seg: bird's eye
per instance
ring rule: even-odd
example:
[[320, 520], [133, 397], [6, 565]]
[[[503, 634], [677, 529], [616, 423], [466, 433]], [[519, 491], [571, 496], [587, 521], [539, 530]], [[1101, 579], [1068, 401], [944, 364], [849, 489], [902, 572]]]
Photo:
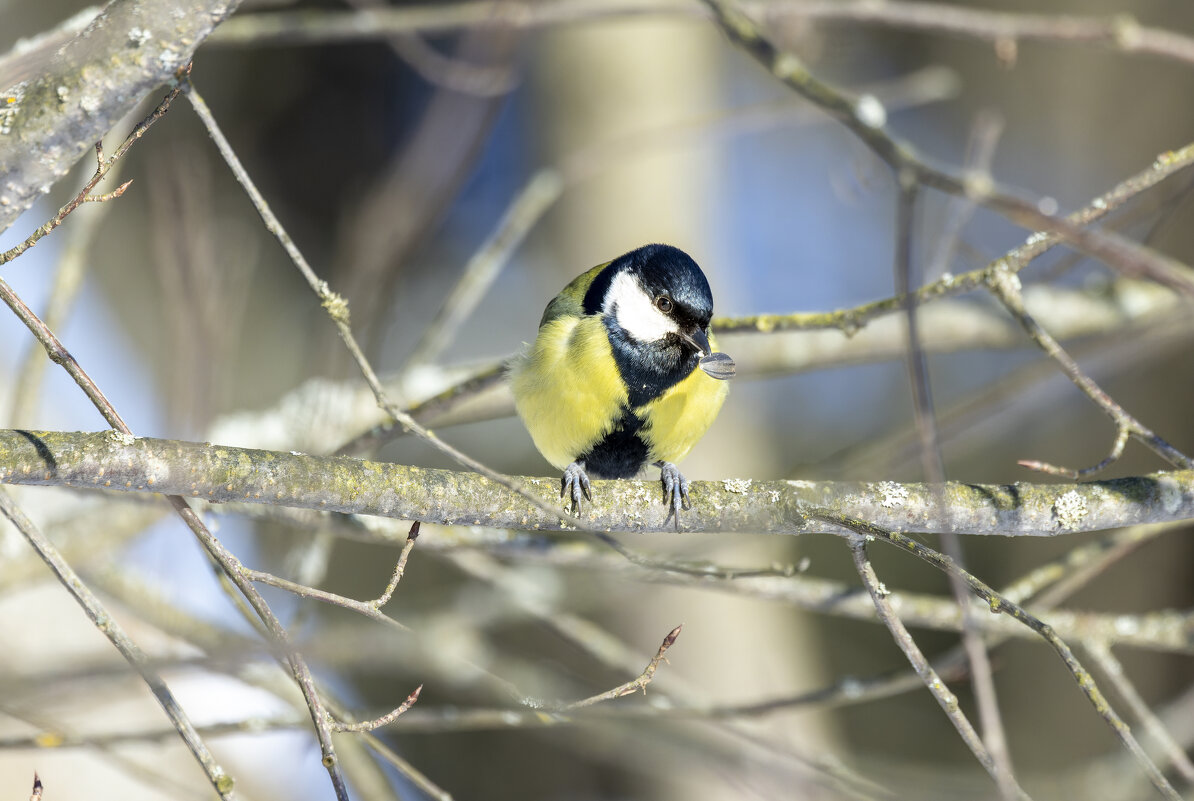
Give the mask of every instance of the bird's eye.
[[673, 301], [666, 296], [658, 296], [655, 301], [655, 305], [662, 313], [670, 313], [674, 307]]

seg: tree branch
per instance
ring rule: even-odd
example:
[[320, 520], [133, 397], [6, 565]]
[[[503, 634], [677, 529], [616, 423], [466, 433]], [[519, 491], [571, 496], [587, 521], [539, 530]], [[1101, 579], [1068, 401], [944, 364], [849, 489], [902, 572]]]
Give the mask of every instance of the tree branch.
[[878, 616], [891, 633], [894, 640], [926, 687], [935, 698], [963, 741], [1002, 790], [1006, 789], [1011, 797], [1030, 801], [1029, 797], [1019, 786], [1014, 778], [1005, 768], [997, 763], [961, 708], [957, 698], [930, 664], [907, 630], [889, 600], [890, 593], [878, 578], [866, 553], [866, 540], [860, 536], [849, 540], [856, 569], [871, 598]]
[[[238, 17], [213, 37], [213, 44], [228, 46], [260, 46], [272, 44], [324, 44], [375, 39], [397, 33], [439, 33], [480, 26], [503, 26], [534, 28], [647, 14], [696, 18], [709, 15], [698, 4], [665, 0], [558, 0], [548, 3], [478, 0], [465, 0], [461, 2], [348, 11], [311, 9], [254, 14]], [[1171, 30], [1144, 26], [1129, 14], [1094, 16], [1011, 13], [928, 2], [875, 2], [871, 0], [774, 0], [742, 4], [745, 10], [773, 24], [815, 20], [872, 25], [956, 36], [999, 44], [1024, 40], [1096, 45], [1123, 53], [1142, 53], [1194, 65], [1194, 39]]]
[[[1097, 712], [1110, 726], [1126, 749], [1130, 752], [1161, 794], [1171, 801], [1182, 801], [1180, 797], [1164, 775], [1147, 754], [1131, 732], [1130, 728], [1108, 702], [1089, 673], [1076, 658], [1069, 646], [1050, 625], [1007, 599], [971, 574], [956, 565], [947, 557], [899, 532], [890, 531], [865, 521], [818, 509], [810, 509], [810, 515], [848, 527], [864, 541], [871, 539], [883, 539], [945, 572], [961, 577], [973, 594], [988, 603], [992, 613], [1007, 615], [1033, 630], [1055, 650], [1073, 676], [1079, 688]], [[851, 543], [857, 543], [860, 539], [852, 538]]]
[[[153, 668], [147, 655], [126, 633], [68, 563], [61, 556], [50, 542], [11, 500], [6, 491], [0, 491], [0, 514], [11, 522], [43, 559], [95, 626], [106, 636], [125, 659], [140, 675], [201, 767], [220, 798], [227, 801], [236, 798], [233, 780], [216, 761], [180, 704], [161, 676]], [[40, 783], [35, 780], [35, 797], [40, 796]]]
[[194, 51], [220, 22], [235, 10], [241, 0], [114, 0], [80, 33], [56, 51], [37, 76], [23, 81], [18, 66], [10, 64], [0, 76], [0, 193], [0, 231], [5, 230], [79, 160], [125, 114], [190, 60]]
[[[663, 531], [665, 512], [656, 481], [595, 481], [595, 501], [579, 522], [566, 516], [559, 502], [557, 478], [526, 478], [521, 485], [540, 500], [536, 504], [477, 474], [393, 464], [129, 436], [113, 432], [81, 433], [0, 430], [0, 483], [175, 494], [216, 503], [243, 502], [388, 517], [425, 522], [543, 530], [575, 530], [578, 522], [593, 529], [630, 532]], [[877, 525], [903, 531], [1045, 536], [1194, 518], [1194, 471], [1177, 471], [1088, 483], [985, 485], [950, 482], [943, 487], [922, 484], [786, 481], [762, 482], [740, 479], [693, 483], [694, 508], [681, 523], [685, 531], [733, 531], [796, 534], [817, 531], [844, 533], [842, 529], [807, 519], [803, 510], [808, 504], [844, 511]], [[950, 513], [942, 519], [934, 511], [934, 494], [943, 492]], [[543, 506], [559, 508], [559, 516], [544, 512]]]
[[815, 76], [796, 55], [778, 48], [739, 4], [730, 0], [703, 0], [730, 41], [748, 53], [775, 78], [845, 127], [891, 169], [899, 186], [911, 181], [953, 195], [964, 196], [1028, 229], [1052, 232], [1077, 249], [1100, 260], [1127, 277], [1146, 277], [1194, 297], [1194, 272], [1188, 266], [1168, 256], [1109, 231], [1084, 227], [1067, 217], [1058, 217], [1045, 205], [999, 188], [986, 176], [957, 171], [937, 165], [920, 156], [910, 142], [894, 137], [886, 128], [886, 111], [874, 97], [853, 98]]

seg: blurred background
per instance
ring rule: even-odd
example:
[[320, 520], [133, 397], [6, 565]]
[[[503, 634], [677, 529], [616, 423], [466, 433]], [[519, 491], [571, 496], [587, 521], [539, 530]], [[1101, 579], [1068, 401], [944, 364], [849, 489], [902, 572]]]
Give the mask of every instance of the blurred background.
[[[533, 337], [542, 308], [575, 274], [649, 241], [679, 245], [704, 267], [721, 316], [847, 308], [894, 295], [895, 191], [890, 171], [855, 139], [734, 49], [694, 2], [613, 5], [543, 2], [568, 12], [531, 25], [505, 4], [421, 4], [439, 23], [400, 34], [327, 42], [317, 13], [372, 8], [375, 2], [248, 1], [196, 54], [192, 78], [253, 178], [317, 273], [350, 302], [354, 330], [397, 398], [411, 406], [508, 356]], [[676, 587], [632, 572], [597, 547], [573, 553], [573, 538], [427, 528], [388, 612], [418, 633], [399, 634], [339, 610], [269, 594], [331, 690], [359, 715], [384, 712], [424, 683], [417, 711], [377, 735], [443, 791], [461, 799], [998, 798], [996, 790], [923, 687], [858, 704], [845, 699], [754, 714], [618, 717], [616, 706], [757, 704], [906, 668], [883, 627], [757, 597], [727, 581]], [[182, 98], [121, 163], [119, 180], [135, 181], [119, 201], [84, 207], [2, 274], [35, 310], [60, 301], [58, 334], [140, 435], [329, 453], [382, 420], [333, 326], [250, 204]], [[774, 40], [835, 85], [883, 103], [890, 128], [936, 162], [989, 170], [997, 182], [1071, 211], [1194, 138], [1191, 65], [1067, 41], [988, 41], [801, 14], [802, 2], [755, 4]], [[166, 668], [168, 678], [201, 723], [279, 718], [280, 731], [217, 737], [213, 746], [248, 798], [330, 798], [325, 772], [291, 696], [184, 529], [157, 506], [27, 489], [17, 495]], [[20, 798], [38, 769], [52, 798], [153, 799], [208, 795], [198, 771], [175, 739], [104, 742], [96, 732], [145, 732], [165, 722], [114, 654], [12, 532], [2, 529], [0, 642], [11, 657], [0, 671], [0, 795]], [[900, 328], [867, 340], [833, 331], [723, 336], [742, 373], [719, 419], [682, 467], [691, 479], [922, 480]], [[939, 334], [929, 358], [947, 477], [972, 483], [1035, 480], [1020, 458], [1088, 467], [1110, 451], [1115, 427], [979, 293], [948, 301], [964, 322]], [[1194, 452], [1192, 334], [1187, 308], [1058, 247], [1022, 275], [1046, 328], [1075, 298], [1127, 308], [1135, 317], [1055, 319], [1078, 362], [1124, 407], [1182, 451]], [[1043, 642], [1017, 638], [991, 652], [1001, 708], [1017, 773], [1034, 798], [1150, 798], [1152, 791]], [[380, 595], [399, 550], [375, 543], [362, 522], [224, 510], [214, 516], [221, 537], [247, 564], [359, 599]], [[1194, 606], [1194, 551], [1186, 529], [1154, 537], [1064, 602], [1073, 609], [1128, 615]], [[30, 373], [44, 358], [17, 320], [0, 315], [0, 414], [6, 427], [93, 430], [104, 423], [59, 370]], [[746, 567], [797, 565], [808, 575], [858, 588], [848, 550], [836, 537], [652, 536], [625, 540], [655, 558]], [[926, 191], [914, 222], [914, 257], [926, 281], [983, 267], [1030, 234], [982, 208]], [[503, 473], [552, 476], [498, 388], [472, 411], [433, 425], [446, 440]], [[633, 678], [600, 642], [642, 668], [673, 625], [686, 626], [647, 695], [604, 703], [608, 715], [573, 725], [467, 719], [471, 709], [525, 709], [516, 700], [576, 701]], [[1188, 175], [1178, 175], [1115, 213], [1108, 225], [1188, 263], [1194, 254]], [[1194, 668], [1185, 649], [1116, 649], [1146, 703], [1175, 720], [1184, 748], [1194, 743]], [[971, 569], [997, 589], [1090, 538], [967, 538]], [[1061, 1], [1048, 13], [1135, 17], [1142, 24], [1194, 35], [1194, 7], [1179, 0]], [[0, 53], [85, 9], [85, 2], [0, 0]], [[349, 749], [349, 774], [359, 798], [435, 797], [408, 773]], [[945, 578], [910, 559], [871, 549], [888, 588], [947, 596]], [[498, 267], [458, 326], [433, 323], [471, 263]], [[11, 248], [76, 192], [94, 168], [89, 160], [0, 238]], [[454, 464], [423, 442], [391, 438], [361, 455], [440, 468]], [[508, 259], [487, 262], [477, 255], [516, 208], [526, 223]], [[262, 17], [310, 10], [308, 41], [267, 35]], [[1167, 466], [1133, 443], [1105, 477], [1163, 470]], [[913, 630], [930, 658], [956, 646], [956, 633]], [[28, 739], [47, 732], [79, 735], [91, 745], [53, 750]], [[109, 151], [163, 94], [158, 92], [109, 138]], [[1039, 12], [1038, 3], [999, 3], [1000, 12]], [[1004, 333], [984, 341], [967, 328], [991, 323]], [[966, 676], [950, 684], [973, 713]], [[73, 303], [55, 286], [77, 280]]]

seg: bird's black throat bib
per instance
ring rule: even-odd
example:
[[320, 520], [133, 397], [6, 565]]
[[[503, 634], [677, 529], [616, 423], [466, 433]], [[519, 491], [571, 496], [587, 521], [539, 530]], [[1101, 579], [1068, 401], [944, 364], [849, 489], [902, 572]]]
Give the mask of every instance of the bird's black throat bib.
[[662, 395], [665, 391], [689, 376], [698, 366], [700, 354], [682, 343], [678, 338], [667, 346], [661, 348], [660, 343], [645, 343], [633, 340], [612, 316], [606, 315], [603, 320], [608, 332], [614, 359], [620, 375], [628, 390], [628, 402], [631, 409], [643, 406]]

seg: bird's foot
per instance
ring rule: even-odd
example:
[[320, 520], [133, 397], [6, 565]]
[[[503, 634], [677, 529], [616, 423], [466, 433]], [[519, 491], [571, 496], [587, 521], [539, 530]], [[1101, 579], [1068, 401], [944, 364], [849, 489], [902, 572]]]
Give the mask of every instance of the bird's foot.
[[663, 500], [668, 509], [668, 513], [664, 525], [670, 520], [674, 520], [674, 524], [677, 531], [679, 530], [679, 514], [682, 509], [692, 509], [688, 493], [690, 482], [680, 472], [674, 463], [667, 462], [656, 462], [661, 471], [661, 482], [663, 486]]
[[579, 517], [582, 495], [592, 502], [591, 484], [586, 472], [584, 462], [576, 461], [566, 466], [561, 482], [561, 498], [571, 498], [571, 513]]

